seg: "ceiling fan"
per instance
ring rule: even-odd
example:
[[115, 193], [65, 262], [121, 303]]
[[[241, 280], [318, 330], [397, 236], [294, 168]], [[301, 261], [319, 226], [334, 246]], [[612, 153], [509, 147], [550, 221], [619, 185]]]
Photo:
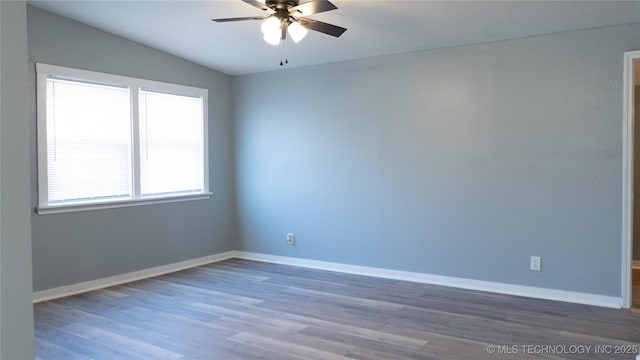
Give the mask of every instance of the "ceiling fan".
[[226, 22], [252, 20], [264, 20], [261, 27], [266, 42], [273, 45], [278, 45], [287, 39], [287, 32], [295, 44], [307, 35], [307, 29], [314, 30], [329, 35], [337, 37], [341, 36], [347, 29], [342, 27], [311, 19], [304, 17], [310, 15], [337, 9], [335, 5], [327, 0], [313, 0], [300, 4], [299, 0], [265, 0], [265, 3], [255, 0], [241, 0], [244, 2], [269, 13], [265, 16], [241, 17], [232, 18], [212, 19], [212, 21], [219, 22]]

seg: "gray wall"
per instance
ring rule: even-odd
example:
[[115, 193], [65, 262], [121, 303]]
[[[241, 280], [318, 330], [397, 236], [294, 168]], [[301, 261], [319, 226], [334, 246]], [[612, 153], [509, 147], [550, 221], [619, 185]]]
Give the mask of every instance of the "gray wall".
[[[238, 77], [235, 88], [238, 249], [247, 251], [598, 294], [620, 297], [621, 251], [622, 98], [623, 52], [640, 48], [640, 23], [480, 45], [421, 52]], [[542, 256], [542, 273], [529, 270], [530, 255]], [[296, 247], [286, 246], [286, 232], [296, 233]]]
[[0, 155], [0, 359], [34, 359], [32, 292], [31, 251], [29, 168], [29, 120], [27, 114], [27, 49], [26, 6], [24, 1], [0, 1]]
[[[35, 134], [35, 62], [39, 62], [200, 87], [209, 89], [209, 129], [210, 189], [214, 195], [210, 200], [196, 201], [40, 216], [32, 215], [34, 290], [40, 290], [100, 278], [232, 250], [234, 236], [234, 176], [232, 150], [232, 79], [228, 76], [133, 42], [29, 6], [28, 11], [28, 37], [29, 59], [32, 149], [36, 149]], [[32, 184], [32, 205], [36, 205], [36, 160], [34, 151], [31, 160]]]

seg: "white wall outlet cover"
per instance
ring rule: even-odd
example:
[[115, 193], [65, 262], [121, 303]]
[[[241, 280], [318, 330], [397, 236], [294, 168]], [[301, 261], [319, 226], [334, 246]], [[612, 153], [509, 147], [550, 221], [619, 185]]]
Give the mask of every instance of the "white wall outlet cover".
[[530, 269], [533, 271], [541, 271], [541, 257], [537, 256], [531, 256], [530, 265]]

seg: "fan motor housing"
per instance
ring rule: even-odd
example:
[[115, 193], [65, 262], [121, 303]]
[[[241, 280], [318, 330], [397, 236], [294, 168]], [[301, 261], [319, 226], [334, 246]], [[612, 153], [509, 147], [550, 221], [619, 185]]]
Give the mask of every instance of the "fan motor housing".
[[266, 0], [266, 3], [265, 1], [266, 6], [274, 10], [282, 9], [287, 10], [291, 7], [294, 7], [299, 5], [299, 0]]

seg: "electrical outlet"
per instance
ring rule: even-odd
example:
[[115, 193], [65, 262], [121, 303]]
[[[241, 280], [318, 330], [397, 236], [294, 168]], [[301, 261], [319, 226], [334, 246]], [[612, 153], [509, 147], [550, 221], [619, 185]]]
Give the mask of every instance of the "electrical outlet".
[[287, 244], [290, 245], [294, 245], [295, 243], [295, 238], [293, 233], [288, 233], [287, 236]]
[[532, 271], [536, 271], [540, 272], [541, 270], [541, 257], [537, 256], [531, 256], [530, 264], [530, 268]]

